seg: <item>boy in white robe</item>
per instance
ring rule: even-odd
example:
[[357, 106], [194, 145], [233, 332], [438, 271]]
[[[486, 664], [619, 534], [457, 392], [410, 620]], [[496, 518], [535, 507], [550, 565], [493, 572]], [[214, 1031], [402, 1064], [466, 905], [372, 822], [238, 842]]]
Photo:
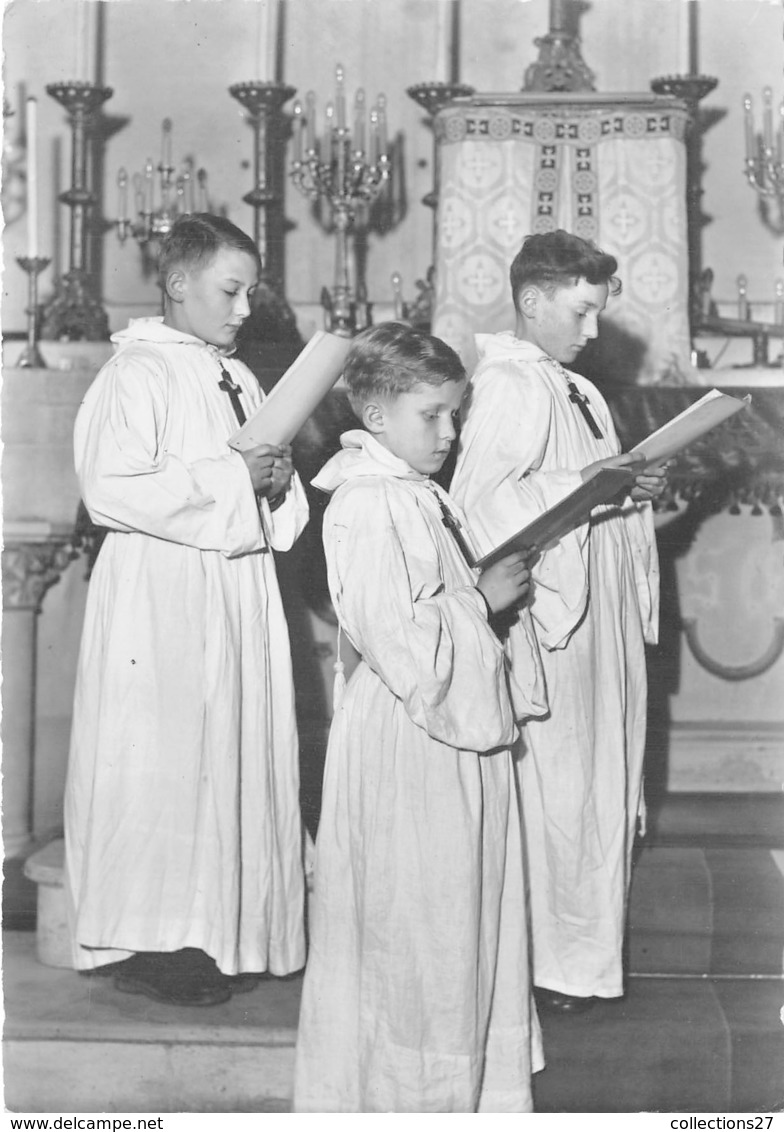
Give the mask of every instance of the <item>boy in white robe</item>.
[[134, 320], [112, 339], [118, 347], [85, 396], [75, 424], [75, 460], [83, 497], [93, 522], [108, 529], [91, 578], [78, 668], [65, 803], [66, 881], [76, 969], [114, 974], [117, 987], [173, 1004], [204, 1005], [224, 1001], [254, 980], [231, 978], [244, 973], [286, 974], [304, 966], [303, 878], [298, 790], [298, 751], [289, 640], [271, 551], [289, 549], [308, 521], [307, 503], [287, 446], [266, 446], [239, 454], [226, 445], [241, 418], [256, 409], [262, 397], [251, 371], [230, 356], [260, 270], [259, 254], [251, 238], [224, 218], [198, 214], [178, 220], [162, 246], [160, 268], [165, 294], [164, 316]]
[[455, 421], [467, 383], [459, 358], [444, 342], [400, 324], [389, 322], [358, 335], [344, 371], [352, 406], [365, 427], [342, 435], [342, 451], [328, 462], [312, 483], [332, 495], [323, 526], [329, 585], [341, 629], [362, 657], [335, 711], [327, 753], [311, 902], [310, 941], [296, 1051], [294, 1110], [317, 1112], [427, 1112], [528, 1111], [532, 1108], [530, 1077], [543, 1064], [528, 971], [524, 856], [511, 746], [516, 736], [515, 713], [543, 710], [536, 643], [511, 690], [505, 648], [490, 625], [493, 614], [525, 599], [529, 573], [522, 555], [510, 556], [479, 578], [444, 521], [460, 522], [444, 492], [429, 478], [442, 467], [455, 436]]
[[[615, 505], [596, 508], [589, 522], [544, 551], [533, 568], [531, 612], [541, 650], [550, 713], [525, 725], [520, 771], [531, 886], [534, 977], [539, 1005], [570, 1013], [588, 1009], [595, 997], [612, 998], [623, 995], [622, 949], [633, 843], [640, 806], [646, 723], [645, 643], [657, 641], [658, 565], [650, 500], [664, 489], [664, 467], [637, 474], [631, 493]], [[527, 237], [510, 270], [517, 325], [514, 334], [476, 335], [480, 361], [474, 375], [451, 491], [465, 511], [481, 549], [491, 549], [569, 493], [597, 468], [630, 465], [634, 458], [622, 454], [605, 399], [589, 381], [564, 368], [595, 335], [611, 289], [618, 292], [617, 261], [588, 242], [561, 230]]]

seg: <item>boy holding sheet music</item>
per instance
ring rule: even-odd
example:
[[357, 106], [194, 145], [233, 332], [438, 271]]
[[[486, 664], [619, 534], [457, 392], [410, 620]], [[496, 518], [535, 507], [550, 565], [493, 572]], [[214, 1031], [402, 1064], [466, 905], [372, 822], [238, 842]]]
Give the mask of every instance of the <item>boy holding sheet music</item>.
[[[636, 473], [622, 501], [594, 508], [590, 520], [542, 551], [532, 570], [531, 613], [539, 642], [549, 705], [548, 715], [528, 721], [523, 731], [519, 765], [531, 883], [534, 980], [541, 1006], [570, 1013], [585, 1010], [597, 999], [623, 995], [622, 947], [633, 843], [639, 814], [643, 811], [642, 777], [646, 724], [646, 644], [657, 640], [658, 566], [650, 501], [664, 489], [665, 467], [657, 466]], [[464, 510], [481, 550], [489, 551], [565, 497], [600, 468], [635, 468], [636, 457], [621, 453], [608, 406], [592, 383], [565, 368], [596, 333], [609, 294], [618, 292], [617, 261], [585, 239], [560, 231], [528, 236], [510, 269], [516, 320], [515, 332], [476, 336], [480, 360], [474, 376], [451, 492]], [[514, 624], [509, 633], [514, 666], [523, 636]], [[525, 647], [518, 663], [528, 664]]]
[[256, 379], [231, 353], [260, 271], [259, 253], [251, 239], [227, 220], [204, 213], [179, 219], [161, 247], [160, 270], [164, 294], [164, 317], [136, 319], [113, 339], [118, 349], [87, 392], [74, 428], [76, 466], [84, 500], [94, 522], [108, 529], [91, 579], [78, 669], [65, 806], [66, 884], [77, 969], [114, 975], [117, 988], [178, 1005], [212, 1005], [251, 985], [262, 971], [282, 976], [304, 966], [302, 839], [298, 795], [298, 750], [289, 639], [271, 551], [289, 549], [308, 521], [308, 507], [286, 445], [257, 444], [242, 453], [229, 449], [228, 439], [262, 401]]
[[524, 556], [516, 552], [480, 575], [469, 566], [458, 536], [460, 515], [431, 477], [442, 468], [454, 439], [467, 378], [457, 355], [439, 339], [394, 322], [365, 331], [355, 339], [344, 373], [351, 403], [364, 428], [342, 434], [342, 448], [312, 482], [331, 496], [323, 525], [329, 584], [341, 631], [362, 656], [335, 710], [327, 753], [310, 910], [310, 944], [297, 1041], [294, 1110], [316, 1112], [415, 1112], [530, 1111], [531, 1073], [542, 1066], [540, 1039], [529, 982], [524, 854], [511, 747], [516, 738], [516, 717], [545, 710], [536, 642], [528, 639], [528, 659], [511, 678], [506, 649], [491, 627], [492, 614], [525, 602], [529, 575]]

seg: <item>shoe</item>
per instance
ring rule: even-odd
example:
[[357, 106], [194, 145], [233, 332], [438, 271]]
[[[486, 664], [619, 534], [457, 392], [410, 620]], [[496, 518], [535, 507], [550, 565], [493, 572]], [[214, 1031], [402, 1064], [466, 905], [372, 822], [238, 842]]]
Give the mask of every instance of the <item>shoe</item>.
[[79, 975], [85, 977], [109, 977], [118, 974], [131, 957], [121, 960], [107, 963], [94, 968], [77, 970]]
[[245, 972], [232, 976], [223, 976], [224, 979], [232, 994], [249, 992], [255, 989], [266, 975], [259, 973], [249, 973]]
[[545, 988], [534, 987], [534, 992], [537, 1006], [544, 1010], [552, 1013], [569, 1014], [575, 1014], [584, 1013], [591, 1009], [596, 1001], [594, 997], [575, 996]]
[[171, 953], [137, 953], [130, 958], [114, 979], [114, 986], [125, 993], [140, 994], [169, 1005], [190, 1006], [204, 1006], [215, 1005], [229, 1001], [232, 995], [227, 978], [200, 960], [201, 954], [190, 948]]

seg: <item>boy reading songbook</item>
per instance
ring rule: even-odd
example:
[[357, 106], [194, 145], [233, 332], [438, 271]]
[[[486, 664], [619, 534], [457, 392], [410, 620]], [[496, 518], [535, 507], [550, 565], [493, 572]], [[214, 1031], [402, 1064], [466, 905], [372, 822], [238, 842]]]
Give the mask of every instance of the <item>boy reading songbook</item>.
[[113, 338], [118, 350], [97, 376], [78, 413], [75, 430], [76, 467], [85, 503], [93, 520], [108, 530], [91, 579], [77, 677], [65, 804], [66, 882], [77, 969], [114, 974], [118, 989], [173, 1004], [206, 1006], [224, 1001], [266, 971], [282, 976], [304, 966], [304, 891], [298, 789], [298, 750], [289, 641], [272, 551], [289, 549], [307, 522], [308, 507], [286, 445], [258, 444], [240, 454], [226, 444], [239, 422], [262, 398], [252, 372], [230, 355], [260, 271], [259, 253], [250, 237], [224, 218], [197, 213], [178, 220], [161, 246], [160, 269], [165, 298], [163, 318], [139, 318]]
[[344, 372], [352, 406], [364, 427], [342, 435], [342, 449], [312, 482], [331, 496], [323, 527], [329, 584], [340, 627], [361, 656], [333, 718], [326, 761], [321, 816], [316, 845], [309, 951], [297, 1042], [294, 1105], [296, 1112], [417, 1112], [526, 1111], [532, 1108], [530, 1076], [542, 1064], [538, 1026], [531, 1000], [526, 953], [526, 898], [521, 827], [512, 757], [516, 716], [544, 710], [535, 641], [529, 639], [529, 660], [512, 687], [505, 649], [489, 622], [494, 613], [525, 602], [530, 574], [521, 553], [506, 558], [480, 575], [469, 567], [448, 523], [462, 522], [448, 497], [430, 478], [442, 467], [453, 441], [467, 379], [457, 355], [440, 340], [393, 322], [357, 336]]
[[[534, 977], [541, 1005], [569, 1013], [589, 1008], [595, 997], [612, 998], [623, 994], [622, 948], [633, 843], [640, 804], [646, 721], [645, 643], [657, 640], [658, 566], [650, 500], [663, 490], [665, 469], [659, 465], [635, 472], [636, 454], [622, 454], [608, 407], [596, 387], [566, 367], [596, 333], [609, 294], [618, 291], [617, 260], [577, 236], [557, 231], [529, 236], [511, 266], [511, 285], [517, 320], [514, 333], [476, 336], [481, 360], [475, 373], [452, 488], [483, 551], [492, 549], [561, 500], [601, 468], [630, 468], [629, 490], [619, 504], [596, 507], [588, 520], [543, 551], [533, 570], [531, 612], [546, 677], [549, 714], [526, 724], [520, 771], [531, 880]], [[518, 627], [510, 629], [513, 665], [517, 664]], [[518, 663], [528, 664], [524, 650]]]

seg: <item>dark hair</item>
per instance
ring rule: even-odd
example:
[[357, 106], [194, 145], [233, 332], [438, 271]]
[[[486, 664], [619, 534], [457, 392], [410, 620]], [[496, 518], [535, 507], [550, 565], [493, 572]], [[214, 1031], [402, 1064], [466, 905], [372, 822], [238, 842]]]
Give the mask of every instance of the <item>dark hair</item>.
[[581, 277], [591, 284], [608, 283], [611, 295], [619, 294], [622, 282], [615, 275], [618, 265], [616, 258], [600, 250], [593, 242], [559, 229], [551, 232], [533, 234], [526, 237], [510, 268], [510, 280], [514, 305], [517, 311], [520, 292], [527, 285], [535, 285], [549, 295], [560, 287], [576, 283]]
[[352, 407], [358, 416], [369, 398], [376, 397], [394, 399], [420, 383], [439, 386], [448, 381], [462, 381], [467, 375], [458, 354], [442, 340], [402, 323], [386, 322], [364, 330], [354, 339], [344, 367], [343, 374]]
[[254, 259], [260, 272], [261, 268], [260, 254], [252, 238], [226, 218], [207, 213], [193, 213], [178, 218], [162, 242], [158, 264], [159, 278], [164, 290], [168, 273], [175, 267], [180, 266], [192, 270], [207, 266], [222, 248], [231, 248], [246, 253]]

